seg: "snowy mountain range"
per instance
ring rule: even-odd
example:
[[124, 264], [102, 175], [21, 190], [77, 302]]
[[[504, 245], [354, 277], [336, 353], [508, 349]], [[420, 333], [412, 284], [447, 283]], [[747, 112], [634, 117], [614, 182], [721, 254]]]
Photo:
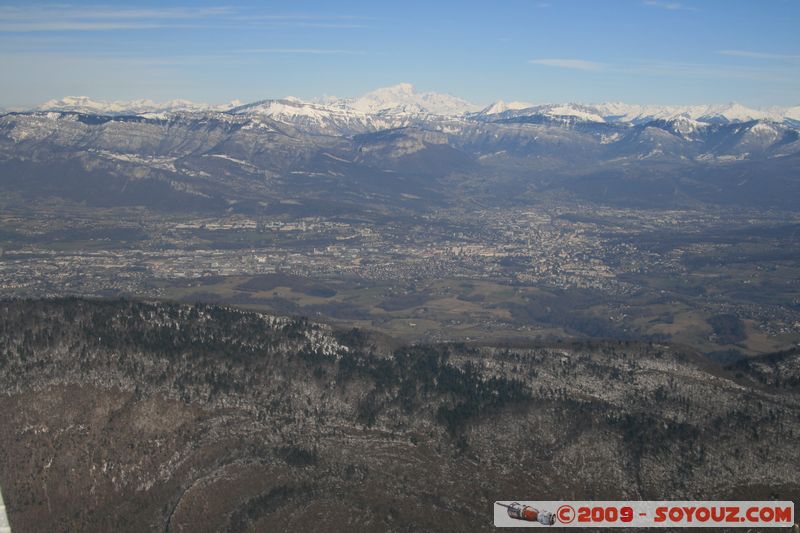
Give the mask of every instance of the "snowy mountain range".
[[762, 120], [800, 124], [800, 106], [757, 109], [735, 103], [708, 105], [648, 105], [617, 103], [586, 104], [568, 103], [533, 104], [526, 102], [505, 102], [499, 100], [487, 106], [476, 105], [456, 96], [431, 92], [417, 92], [411, 84], [401, 83], [394, 86], [378, 89], [355, 98], [328, 97], [307, 101], [292, 97], [264, 100], [247, 104], [236, 101], [218, 105], [212, 105], [179, 99], [160, 103], [145, 99], [126, 101], [99, 101], [83, 96], [51, 100], [36, 107], [31, 111], [62, 111], [101, 115], [149, 115], [184, 112], [221, 112], [258, 115], [305, 128], [318, 124], [329, 133], [378, 129], [408, 125], [408, 120], [426, 116], [470, 119], [488, 121], [507, 120], [523, 117], [546, 117], [574, 122], [643, 124], [655, 120], [673, 120], [680, 117], [706, 124], [724, 124]]
[[796, 209], [800, 187], [800, 107], [753, 109], [738, 105], [658, 106], [617, 103], [595, 104], [541, 104], [496, 102], [483, 108], [451, 95], [419, 92], [406, 83], [353, 98], [328, 98], [312, 101], [291, 98], [209, 105], [180, 100], [159, 103], [146, 100], [127, 102], [98, 102], [85, 97], [49, 101], [33, 110], [0, 114], [0, 188], [38, 199], [40, 195], [106, 202], [110, 205], [159, 205], [165, 208], [220, 209], [260, 209], [290, 197], [328, 209], [335, 199], [345, 211], [369, 205], [407, 209], [411, 202], [421, 208], [463, 201], [464, 190], [479, 195], [487, 205], [559, 193], [618, 205], [669, 206], [701, 203], [757, 205]]
[[427, 92], [418, 93], [410, 83], [402, 83], [394, 86], [378, 89], [353, 99], [328, 98], [326, 103], [332, 105], [370, 114], [382, 113], [397, 114], [403, 113], [454, 116], [462, 115], [466, 113], [479, 111], [481, 107], [458, 97], [446, 94]]
[[94, 100], [86, 96], [68, 96], [63, 98], [50, 100], [34, 108], [35, 111], [63, 111], [87, 114], [110, 115], [139, 115], [151, 113], [191, 112], [214, 111], [226, 111], [242, 104], [238, 101], [233, 101], [227, 104], [215, 105], [194, 102], [183, 99], [177, 99], [159, 103], [146, 99], [141, 99], [125, 101], [102, 101]]

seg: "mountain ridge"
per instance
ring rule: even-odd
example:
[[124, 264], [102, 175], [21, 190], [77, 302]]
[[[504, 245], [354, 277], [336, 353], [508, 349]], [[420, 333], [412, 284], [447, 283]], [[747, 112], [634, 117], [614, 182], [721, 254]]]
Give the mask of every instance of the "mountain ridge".
[[125, 101], [109, 101], [95, 100], [87, 96], [70, 96], [51, 100], [23, 111], [65, 111], [114, 115], [171, 113], [176, 112], [240, 112], [264, 102], [290, 102], [297, 106], [311, 107], [329, 113], [345, 113], [369, 115], [431, 115], [445, 117], [486, 117], [505, 114], [524, 115], [573, 116], [585, 121], [640, 124], [656, 119], [672, 119], [683, 116], [705, 123], [731, 123], [755, 120], [800, 121], [800, 106], [774, 106], [762, 109], [748, 107], [739, 103], [683, 105], [630, 104], [618, 102], [588, 103], [555, 103], [505, 102], [501, 99], [483, 107], [453, 95], [433, 92], [418, 92], [409, 82], [373, 90], [358, 97], [343, 98], [328, 97], [305, 100], [293, 97], [272, 98], [246, 103], [236, 100], [223, 104], [208, 104], [179, 99], [159, 103], [148, 99], [140, 99]]
[[[628, 205], [673, 206], [679, 197], [689, 203], [755, 205], [796, 209], [795, 199], [800, 192], [800, 129], [793, 123], [764, 119], [745, 122], [702, 122], [683, 115], [636, 124], [605, 121], [590, 107], [547, 106], [536, 111], [509, 110], [489, 115], [444, 116], [409, 112], [367, 114], [350, 109], [286, 99], [263, 101], [222, 111], [182, 111], [133, 115], [105, 115], [67, 111], [40, 111], [0, 115], [0, 169], [5, 190], [32, 198], [48, 195], [126, 205], [207, 206], [275, 204], [288, 196], [304, 201], [341, 200], [352, 207], [354, 198], [371, 198], [370, 202], [356, 201], [358, 210], [366, 205], [430, 207], [462, 200], [466, 189], [492, 204], [505, 205], [563, 190], [582, 199]], [[646, 180], [656, 180], [663, 187], [641, 187]]]

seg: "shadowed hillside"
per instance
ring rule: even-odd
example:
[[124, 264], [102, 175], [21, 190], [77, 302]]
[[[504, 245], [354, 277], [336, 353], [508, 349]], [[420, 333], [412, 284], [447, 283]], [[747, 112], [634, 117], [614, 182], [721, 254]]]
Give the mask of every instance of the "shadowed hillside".
[[[677, 347], [620, 342], [506, 347], [451, 345], [408, 346], [390, 352], [359, 330], [337, 331], [311, 322], [213, 306], [63, 299], [2, 302], [0, 317], [0, 480], [13, 531], [218, 531], [265, 530], [346, 531], [489, 530], [494, 499], [765, 498], [797, 499], [800, 489], [795, 449], [800, 426], [796, 380], [787, 375], [798, 368], [795, 352], [725, 369]], [[782, 380], [762, 378], [782, 371]]]

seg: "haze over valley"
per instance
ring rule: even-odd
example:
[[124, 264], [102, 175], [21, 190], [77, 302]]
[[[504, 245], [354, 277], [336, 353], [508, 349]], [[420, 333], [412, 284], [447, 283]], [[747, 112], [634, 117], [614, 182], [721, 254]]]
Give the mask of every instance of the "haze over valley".
[[537, 105], [495, 103], [483, 109], [453, 95], [418, 92], [408, 83], [353, 98], [306, 102], [293, 98], [213, 107], [185, 102], [94, 102], [84, 98], [66, 98], [0, 117], [0, 147], [3, 188], [3, 295], [107, 295], [227, 303], [373, 329], [408, 340], [478, 340], [540, 337], [649, 339], [687, 343], [724, 360], [789, 348], [800, 340], [797, 252], [800, 138], [795, 108], [750, 109], [740, 105], [713, 106]]

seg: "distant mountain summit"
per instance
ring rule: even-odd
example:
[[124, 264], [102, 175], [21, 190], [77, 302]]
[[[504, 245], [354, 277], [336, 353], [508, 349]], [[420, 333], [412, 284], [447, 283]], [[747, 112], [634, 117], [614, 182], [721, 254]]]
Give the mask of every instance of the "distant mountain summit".
[[502, 100], [498, 100], [481, 110], [480, 113], [484, 115], [489, 115], [501, 113], [508, 111], [520, 110], [534, 107], [534, 104], [526, 102], [520, 102], [516, 101], [507, 103]]
[[136, 115], [152, 113], [221, 111], [226, 111], [242, 104], [237, 99], [227, 104], [217, 105], [211, 105], [183, 99], [175, 99], [160, 103], [155, 102], [149, 99], [140, 99], [124, 101], [109, 101], [95, 100], [86, 96], [68, 96], [60, 99], [52, 99], [36, 107], [36, 111], [60, 111], [90, 114], [113, 115]]
[[524, 108], [508, 106], [505, 111], [495, 112], [500, 106], [493, 106], [489, 108], [489, 112], [482, 112], [486, 119], [490, 120], [501, 119], [511, 119], [523, 117], [541, 117], [555, 121], [570, 122], [585, 122], [602, 123], [607, 121], [595, 107], [572, 103], [566, 104], [552, 104], [538, 105]]
[[236, 107], [230, 110], [231, 114], [260, 118], [264, 118], [288, 124], [306, 133], [330, 135], [345, 135], [383, 129], [390, 125], [378, 117], [344, 106], [328, 105], [306, 102], [294, 97], [288, 97], [284, 99], [270, 100], [264, 100]]
[[455, 116], [480, 110], [481, 106], [469, 102], [461, 98], [447, 94], [430, 92], [417, 92], [411, 83], [401, 83], [393, 86], [377, 89], [355, 98], [348, 98], [328, 97], [320, 101], [324, 104], [370, 114], [427, 114], [434, 115]]
[[733, 102], [728, 104], [712, 105], [644, 105], [617, 103], [596, 104], [592, 106], [609, 122], [628, 122], [636, 124], [656, 120], [670, 120], [680, 117], [684, 117], [701, 122], [723, 124], [756, 120], [769, 120], [782, 121], [786, 112], [789, 108], [773, 108], [770, 112], [751, 108]]
[[412, 85], [408, 83], [402, 83], [394, 86], [378, 89], [349, 102], [351, 108], [367, 113], [388, 112], [401, 112], [424, 113], [438, 115], [461, 115], [468, 112], [480, 110], [480, 106], [471, 103], [461, 98], [446, 94], [430, 92], [417, 93]]
[[787, 120], [795, 120], [800, 114], [798, 107], [788, 108], [772, 108], [768, 110], [753, 109], [738, 103], [731, 103], [719, 105], [645, 105], [618, 103], [605, 103], [584, 105], [575, 103], [559, 104], [527, 105], [517, 102], [507, 105], [499, 101], [481, 111], [482, 116], [499, 115], [505, 118], [527, 116], [569, 117], [586, 122], [600, 122], [642, 124], [655, 120], [670, 120], [684, 118], [709, 124], [726, 124], [759, 120], [769, 120], [780, 122]]

